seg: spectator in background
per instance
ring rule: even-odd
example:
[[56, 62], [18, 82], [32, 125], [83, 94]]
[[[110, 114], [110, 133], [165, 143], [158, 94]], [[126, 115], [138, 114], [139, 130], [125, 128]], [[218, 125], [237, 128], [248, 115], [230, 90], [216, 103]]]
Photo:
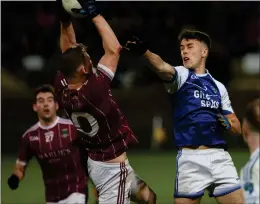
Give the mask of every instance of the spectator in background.
[[242, 127], [243, 135], [245, 141], [248, 145], [250, 154], [250, 159], [246, 165], [245, 165], [241, 171], [241, 184], [243, 189], [245, 202], [247, 204], [251, 204], [255, 203], [256, 204], [260, 203], [259, 194], [259, 153], [260, 131], [260, 98], [258, 98], [248, 104], [245, 117], [243, 121]]

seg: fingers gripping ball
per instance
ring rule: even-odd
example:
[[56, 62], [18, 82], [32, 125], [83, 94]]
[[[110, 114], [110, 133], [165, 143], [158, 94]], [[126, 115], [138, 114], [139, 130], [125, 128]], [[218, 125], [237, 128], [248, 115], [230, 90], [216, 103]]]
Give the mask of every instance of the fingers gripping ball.
[[62, 0], [62, 4], [65, 11], [67, 12], [72, 16], [76, 18], [82, 18], [86, 17], [86, 15], [78, 12], [73, 11], [76, 10], [80, 10], [82, 9], [82, 5], [76, 0]]

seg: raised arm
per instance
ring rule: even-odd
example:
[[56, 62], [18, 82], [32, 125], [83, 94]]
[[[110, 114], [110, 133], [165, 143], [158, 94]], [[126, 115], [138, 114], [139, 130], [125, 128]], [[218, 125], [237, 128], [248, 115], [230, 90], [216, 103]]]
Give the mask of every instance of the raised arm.
[[162, 80], [167, 81], [172, 81], [175, 77], [175, 69], [169, 64], [164, 61], [160, 56], [148, 50], [144, 53], [144, 57], [150, 62], [152, 66], [151, 68]]
[[115, 73], [116, 71], [120, 55], [121, 47], [121, 46], [115, 34], [107, 22], [102, 15], [97, 15], [97, 16], [92, 19], [92, 20], [96, 27], [102, 39], [103, 46], [105, 53], [100, 60], [99, 63], [104, 65], [110, 69], [111, 71]]
[[73, 26], [71, 22], [67, 23], [65, 23], [61, 22], [61, 26], [60, 41], [60, 47], [62, 52], [63, 52], [72, 47], [76, 46], [76, 39], [74, 30]]
[[59, 14], [60, 22], [60, 47], [62, 52], [63, 52], [70, 48], [74, 46], [76, 46], [76, 39], [74, 30], [70, 15], [65, 11], [62, 5], [62, 1], [61, 0], [57, 0], [57, 5]]
[[151, 68], [162, 80], [167, 81], [173, 81], [171, 80], [175, 79], [175, 69], [169, 64], [163, 60], [160, 56], [156, 54], [151, 52], [148, 48], [148, 46], [145, 42], [134, 36], [131, 40], [127, 41], [125, 48], [130, 51], [137, 54], [138, 55], [142, 55], [150, 62], [152, 66]]
[[104, 65], [108, 68], [114, 73], [116, 72], [117, 67], [119, 59], [121, 48], [121, 46], [115, 34], [105, 19], [101, 14], [96, 5], [96, 4], [95, 0], [85, 0], [84, 4], [82, 9], [73, 9], [74, 12], [82, 14], [92, 18], [92, 21], [97, 29], [102, 39], [103, 46], [105, 53], [100, 60], [99, 63]]

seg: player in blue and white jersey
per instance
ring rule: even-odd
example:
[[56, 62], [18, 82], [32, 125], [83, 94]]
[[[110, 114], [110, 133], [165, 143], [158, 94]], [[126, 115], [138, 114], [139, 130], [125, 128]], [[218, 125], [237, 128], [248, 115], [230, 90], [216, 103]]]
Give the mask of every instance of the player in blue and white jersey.
[[242, 127], [244, 140], [248, 145], [250, 153], [250, 159], [247, 163], [242, 169], [240, 174], [242, 189], [243, 189], [245, 202], [247, 204], [260, 204], [259, 185], [259, 149], [260, 143], [259, 145], [260, 139], [260, 98], [256, 99], [248, 104], [245, 117], [243, 121]]
[[216, 198], [219, 203], [231, 204], [239, 204], [243, 203], [243, 196], [238, 175], [232, 159], [226, 149], [226, 143], [223, 136], [225, 131], [235, 134], [241, 134], [241, 126], [232, 108], [227, 91], [224, 85], [212, 77], [206, 68], [206, 60], [209, 54], [209, 50], [211, 45], [209, 36], [205, 33], [199, 31], [187, 30], [183, 30], [179, 36], [179, 40], [181, 55], [183, 62], [183, 66], [172, 66], [161, 59], [161, 57], [151, 52], [145, 42], [136, 37], [127, 42], [125, 48], [132, 52], [144, 56], [153, 66], [152, 68], [164, 82], [168, 91], [173, 110], [174, 136], [176, 146], [178, 147], [177, 164], [174, 195], [176, 204], [195, 204], [199, 203], [206, 189], [209, 191], [209, 195]]

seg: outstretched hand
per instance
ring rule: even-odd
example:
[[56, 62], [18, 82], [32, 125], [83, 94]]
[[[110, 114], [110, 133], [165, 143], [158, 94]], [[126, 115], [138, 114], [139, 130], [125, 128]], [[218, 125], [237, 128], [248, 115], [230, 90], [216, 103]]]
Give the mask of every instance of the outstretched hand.
[[131, 36], [133, 37], [129, 40], [127, 42], [123, 48], [138, 55], [143, 55], [148, 50], [148, 46], [147, 42], [146, 42], [135, 36]]
[[77, 9], [77, 8], [72, 9], [73, 12], [84, 15], [88, 16], [92, 18], [93, 18], [98, 15], [101, 14], [99, 10], [96, 5], [96, 1], [94, 0], [85, 0], [83, 3], [82, 7], [81, 9]]
[[63, 6], [62, 4], [62, 0], [56, 0], [56, 9], [61, 22], [63, 23], [67, 23], [70, 22], [71, 18], [71, 16], [65, 11]]

